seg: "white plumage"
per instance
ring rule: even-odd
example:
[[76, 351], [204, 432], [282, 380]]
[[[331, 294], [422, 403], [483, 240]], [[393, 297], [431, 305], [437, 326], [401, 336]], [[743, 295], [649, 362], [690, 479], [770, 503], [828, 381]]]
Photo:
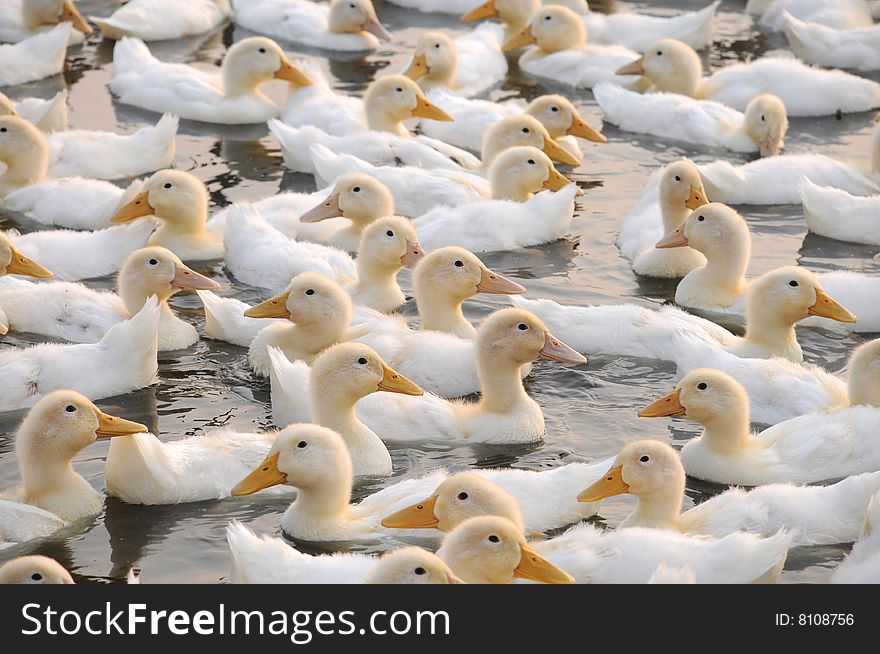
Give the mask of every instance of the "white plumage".
[[99, 27], [106, 38], [120, 39], [126, 36], [139, 38], [145, 41], [156, 41], [183, 38], [211, 31], [229, 18], [231, 11], [228, 0], [188, 0], [184, 3], [177, 0], [131, 0], [107, 17], [90, 17]]
[[61, 73], [63, 69], [69, 37], [72, 29], [70, 23], [64, 22], [49, 30], [37, 34], [12, 45], [0, 44], [0, 60], [4, 61], [0, 74], [0, 87], [16, 85], [38, 80]]
[[853, 195], [842, 189], [815, 184], [807, 177], [801, 177], [798, 182], [798, 188], [807, 225], [810, 231], [823, 236], [843, 241], [876, 245], [880, 245], [880, 195], [865, 197]]
[[608, 14], [590, 11], [581, 16], [590, 40], [600, 43], [611, 43], [618, 44], [639, 52], [643, 51], [653, 43], [664, 38], [673, 38], [683, 42], [695, 49], [702, 49], [711, 43], [714, 27], [715, 14], [721, 0], [717, 0], [700, 10], [669, 17], [648, 16], [633, 12], [619, 12]]

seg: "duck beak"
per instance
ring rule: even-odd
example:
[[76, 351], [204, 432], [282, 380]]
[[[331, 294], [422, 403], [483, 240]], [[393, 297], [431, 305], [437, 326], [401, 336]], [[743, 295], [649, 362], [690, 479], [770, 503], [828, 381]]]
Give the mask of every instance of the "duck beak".
[[328, 219], [343, 216], [343, 212], [339, 203], [340, 193], [334, 192], [325, 200], [321, 203], [305, 213], [301, 215], [299, 219], [301, 223], [313, 223], [322, 221]]
[[21, 253], [14, 248], [11, 248], [11, 259], [6, 269], [7, 274], [12, 274], [23, 275], [38, 278], [49, 278], [53, 277], [53, 273], [49, 270]]
[[853, 323], [857, 322], [856, 316], [830, 297], [822, 289], [815, 289], [816, 297], [816, 302], [808, 310], [808, 315], [823, 317], [845, 323]]
[[155, 213], [155, 209], [150, 205], [147, 191], [138, 194], [128, 203], [118, 209], [112, 218], [110, 223], [122, 223], [130, 221], [140, 217], [152, 215]]
[[569, 135], [579, 137], [589, 141], [603, 143], [607, 142], [607, 138], [598, 131], [594, 129], [578, 116], [574, 116], [571, 124], [566, 132]]
[[536, 39], [533, 34], [531, 29], [531, 25], [527, 25], [527, 26], [505, 43], [503, 44], [502, 51], [506, 52], [514, 50], [536, 42]]
[[412, 62], [403, 74], [411, 79], [416, 80], [428, 74], [429, 70], [425, 56], [422, 52], [414, 56]]
[[270, 487], [281, 484], [286, 483], [286, 475], [278, 469], [277, 464], [280, 452], [277, 452], [270, 455], [256, 468], [231, 489], [231, 495], [235, 497], [249, 495]]
[[701, 185], [699, 188], [691, 185], [689, 196], [685, 203], [685, 207], [694, 210], [708, 203], [705, 192]]
[[286, 303], [289, 297], [289, 293], [284, 293], [280, 295], [272, 298], [252, 307], [243, 313], [245, 317], [254, 318], [283, 318], [290, 319], [290, 314], [286, 306]]
[[570, 575], [545, 559], [527, 545], [523, 544], [521, 548], [521, 559], [514, 571], [514, 577], [550, 584], [575, 584], [574, 578]]
[[689, 242], [684, 233], [682, 228], [677, 228], [676, 230], [666, 235], [659, 241], [655, 244], [655, 248], [660, 249], [665, 249], [688, 246]]
[[548, 178], [542, 183], [542, 188], [557, 191], [573, 182], [558, 172], [555, 168], [551, 168]]
[[313, 83], [304, 73], [297, 68], [286, 58], [282, 57], [280, 68], [274, 74], [274, 78], [284, 80], [299, 86], [311, 86]]
[[416, 529], [427, 528], [438, 528], [439, 521], [435, 515], [434, 508], [439, 495], [435, 494], [423, 501], [396, 512], [384, 518], [381, 522], [382, 527], [403, 529], [410, 528]]
[[367, 20], [362, 27], [366, 31], [372, 34], [383, 41], [391, 41], [391, 35], [378, 19], [375, 15], [371, 15]]
[[779, 144], [771, 137], [769, 137], [760, 144], [760, 157], [777, 156], [779, 153]]
[[550, 137], [545, 137], [542, 151], [555, 161], [566, 165], [575, 166], [580, 165], [580, 160], [563, 148]]
[[539, 352], [538, 358], [548, 360], [566, 363], [581, 364], [587, 363], [588, 359], [555, 337], [547, 330], [544, 330], [545, 342], [542, 348]]
[[97, 438], [107, 438], [130, 435], [137, 433], [145, 433], [149, 431], [145, 425], [135, 422], [109, 415], [102, 412], [98, 411], [98, 418], [99, 424], [96, 433]]
[[175, 275], [171, 283], [172, 287], [178, 289], [205, 290], [210, 290], [214, 291], [219, 289], [220, 285], [215, 281], [194, 271], [188, 267], [182, 264], [175, 264]]
[[406, 252], [400, 259], [401, 264], [410, 267], [414, 267], [425, 255], [424, 251], [419, 242], [406, 239]]
[[74, 4], [72, 0], [65, 0], [60, 18], [60, 22], [70, 22], [75, 29], [87, 35], [92, 33], [93, 29], [80, 13]]
[[499, 13], [496, 7], [495, 0], [489, 0], [489, 1], [475, 8], [461, 17], [461, 21], [467, 23], [488, 18], [498, 17]]
[[424, 395], [424, 390], [406, 377], [395, 371], [385, 364], [383, 364], [384, 375], [377, 388], [378, 391], [390, 392], [413, 396], [420, 396]]
[[625, 494], [629, 492], [629, 485], [625, 483], [622, 477], [622, 465], [617, 465], [609, 470], [601, 479], [597, 481], [578, 495], [578, 502], [595, 502], [613, 496], [621, 494]]
[[638, 59], [622, 67], [615, 72], [615, 74], [620, 76], [631, 75], [645, 75], [644, 62], [644, 57], [639, 57]]
[[454, 117], [450, 115], [437, 106], [432, 103], [422, 95], [418, 93], [416, 106], [412, 111], [412, 116], [447, 122], [455, 121]]
[[496, 273], [485, 267], [481, 269], [481, 277], [475, 289], [478, 293], [515, 295], [526, 293], [526, 289], [521, 285], [503, 276]]
[[659, 399], [651, 403], [638, 412], [639, 417], [651, 418], [673, 416], [686, 416], [686, 410], [680, 402], [680, 389], [675, 389], [674, 391]]

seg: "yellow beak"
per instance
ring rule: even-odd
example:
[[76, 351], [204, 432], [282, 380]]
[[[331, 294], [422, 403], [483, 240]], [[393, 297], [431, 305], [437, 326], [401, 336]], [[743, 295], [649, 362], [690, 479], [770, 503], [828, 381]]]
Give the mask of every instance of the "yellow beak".
[[122, 223], [130, 221], [140, 217], [152, 215], [155, 213], [155, 209], [150, 205], [147, 192], [140, 193], [128, 203], [117, 210], [111, 221], [113, 223]]
[[699, 188], [691, 186], [689, 196], [684, 205], [689, 209], [694, 210], [708, 203], [704, 189], [700, 186]]
[[515, 50], [537, 41], [533, 34], [531, 29], [531, 25], [527, 25], [527, 26], [503, 45], [502, 50], [505, 52]]
[[497, 17], [499, 13], [496, 8], [495, 0], [489, 0], [489, 1], [475, 8], [461, 17], [461, 21], [466, 23], [488, 18]]
[[221, 287], [217, 282], [196, 272], [183, 264], [174, 264], [175, 275], [171, 282], [171, 286], [176, 289], [205, 290], [217, 290]]
[[810, 315], [823, 317], [845, 323], [855, 323], [857, 320], [856, 316], [830, 297], [822, 289], [815, 289], [817, 301], [809, 308], [808, 313]]
[[566, 165], [575, 166], [580, 165], [580, 160], [563, 148], [550, 137], [545, 137], [542, 151], [546, 154], [553, 160]]
[[612, 468], [599, 480], [579, 494], [577, 498], [579, 502], [595, 502], [615, 495], [624, 494], [629, 492], [629, 485], [625, 483], [622, 477], [622, 464]]
[[651, 403], [638, 412], [639, 417], [653, 418], [657, 417], [676, 416], [686, 416], [686, 410], [680, 402], [680, 389], [675, 389], [674, 391], [659, 399]]
[[424, 391], [418, 385], [399, 373], [395, 371], [385, 364], [383, 364], [384, 375], [377, 388], [378, 391], [393, 392], [413, 396], [420, 396], [424, 395]]
[[311, 80], [290, 62], [286, 58], [282, 58], [280, 68], [274, 74], [274, 78], [284, 80], [296, 85], [303, 86], [309, 86], [313, 84]]
[[437, 528], [439, 522], [434, 513], [434, 509], [438, 496], [436, 494], [423, 501], [396, 512], [384, 518], [381, 522], [382, 526], [388, 528]]
[[416, 80], [428, 74], [429, 70], [425, 55], [422, 53], [415, 55], [410, 65], [404, 73], [404, 75], [414, 80]]
[[143, 424], [112, 416], [98, 411], [98, 416], [99, 424], [96, 433], [97, 438], [107, 438], [119, 436], [131, 435], [137, 433], [145, 433], [149, 431], [147, 427]]
[[14, 248], [11, 248], [11, 259], [6, 268], [6, 274], [12, 274], [23, 275], [38, 278], [49, 278], [53, 277], [53, 273], [49, 270], [38, 263], [25, 256]]
[[70, 22], [75, 29], [87, 35], [92, 33], [93, 29], [80, 13], [74, 4], [72, 0], [65, 0], [60, 18], [60, 22]]
[[689, 242], [687, 238], [684, 234], [683, 228], [677, 228], [676, 230], [666, 235], [659, 241], [655, 244], [655, 248], [660, 249], [664, 249], [688, 246]]
[[605, 143], [608, 139], [598, 131], [594, 129], [578, 116], [573, 116], [572, 122], [567, 131], [567, 134], [585, 139], [594, 142]]
[[412, 116], [447, 122], [455, 121], [454, 117], [450, 115], [437, 106], [432, 103], [420, 93], [417, 97], [417, 102], [416, 106], [412, 111]]
[[559, 173], [555, 168], [551, 168], [548, 178], [543, 183], [543, 188], [556, 191], [561, 189], [565, 186], [572, 183], [569, 179]]
[[286, 304], [289, 297], [289, 293], [284, 293], [280, 295], [272, 298], [252, 307], [243, 313], [245, 317], [254, 318], [290, 318], [290, 314]]
[[570, 575], [545, 559], [527, 545], [521, 545], [521, 559], [514, 571], [514, 577], [550, 584], [575, 584], [574, 578]]
[[277, 452], [270, 455], [255, 469], [231, 489], [231, 496], [243, 496], [252, 494], [269, 487], [284, 483], [286, 482], [286, 475], [278, 469], [277, 464], [280, 453]]
[[480, 280], [476, 286], [477, 293], [498, 294], [522, 294], [526, 293], [525, 287], [485, 267], [482, 267]]
[[639, 57], [638, 59], [622, 67], [615, 72], [616, 75], [624, 76], [625, 75], [645, 75], [644, 62], [644, 57]]
[[343, 212], [339, 203], [340, 193], [334, 192], [323, 202], [300, 216], [300, 222], [305, 223], [312, 223], [319, 222], [326, 219], [343, 216]]

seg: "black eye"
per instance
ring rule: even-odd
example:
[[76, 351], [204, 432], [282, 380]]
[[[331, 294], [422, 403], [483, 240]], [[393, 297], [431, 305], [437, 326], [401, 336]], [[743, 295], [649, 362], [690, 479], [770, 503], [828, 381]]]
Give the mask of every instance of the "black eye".
[[353, 9], [357, 7], [355, 6], [357, 5], [353, 4], [348, 5]]
[[763, 115], [761, 115], [760, 119], [763, 123], [765, 120], [765, 116]]
[[490, 535], [488, 538], [489, 542], [496, 543], [500, 542], [500, 540], [498, 536], [494, 535]]
[[31, 576], [32, 581], [38, 581], [36, 582], [42, 581], [43, 577], [40, 573], [38, 573], [34, 572]]
[[708, 386], [705, 382], [702, 382], [698, 384], [697, 387], [699, 390], [705, 390], [709, 387]]
[[3, 128], [0, 128], [0, 132], [5, 133], [9, 130], [5, 127], [1, 127]]
[[404, 90], [400, 87], [397, 87], [396, 90], [397, 92], [401, 92]]
[[367, 359], [364, 357], [362, 357], [358, 359], [358, 363], [361, 365], [366, 365], [367, 363]]
[[259, 52], [265, 54], [267, 52], [266, 49], [266, 48], [261, 47], [260, 49], [259, 47]]
[[517, 326], [519, 330], [523, 330], [524, 331], [528, 329], [528, 325], [525, 324], [525, 323], [521, 323]]
[[456, 260], [453, 264], [457, 267], [463, 267], [464, 263], [460, 260]]
[[154, 266], [158, 264], [158, 260], [154, 258], [148, 261], [149, 265]]
[[72, 413], [76, 411], [76, 407], [73, 405], [68, 405], [65, 409], [68, 413]]
[[674, 178], [675, 182], [681, 182], [682, 180], [683, 179], [679, 176], [677, 174]]
[[793, 287], [798, 287], [799, 285], [797, 281], [793, 280], [789, 282], [789, 285]]
[[650, 457], [648, 455], [644, 455], [640, 457], [639, 461], [643, 463], [647, 463], [650, 461]]
[[440, 48], [440, 44], [438, 42], [434, 47], [439, 49]]
[[362, 190], [361, 189], [359, 186], [354, 186], [352, 190], [353, 192], [358, 193]]
[[173, 186], [172, 185], [171, 183], [165, 183], [162, 188], [169, 189]]
[[700, 215], [697, 219], [698, 221], [703, 222], [705, 220], [704, 216]]
[[305, 291], [305, 295], [309, 296], [314, 295], [315, 292], [314, 289], [308, 289]]
[[463, 501], [468, 499], [468, 493], [464, 492], [462, 492], [457, 495], [458, 499]]
[[422, 575], [426, 574], [426, 570], [425, 569], [421, 567], [417, 567], [413, 572], [417, 575]]
[[303, 441], [300, 441], [297, 445], [297, 447], [301, 449], [307, 447], [307, 442]]
[[656, 54], [658, 55], [656, 56], [662, 56], [663, 52], [658, 50]]
[[552, 19], [552, 16], [548, 16], [550, 15], [544, 17], [545, 21], [548, 21]]
[[525, 127], [522, 130], [522, 132], [527, 134], [529, 133], [529, 129]]
[[559, 111], [558, 107], [553, 106], [550, 110], [552, 111], [550, 112], [557, 112]]
[[394, 232], [392, 230], [388, 230], [386, 233], [386, 234], [388, 237], [392, 237], [394, 236]]
[[531, 165], [535, 165], [535, 161], [536, 160], [530, 159], [526, 162]]

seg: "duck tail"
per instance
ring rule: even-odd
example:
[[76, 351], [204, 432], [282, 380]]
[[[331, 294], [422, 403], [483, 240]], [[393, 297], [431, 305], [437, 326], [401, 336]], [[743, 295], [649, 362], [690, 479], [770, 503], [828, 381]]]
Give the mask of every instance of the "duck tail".
[[295, 172], [314, 173], [314, 167], [309, 146], [311, 144], [326, 141], [326, 133], [316, 127], [306, 125], [299, 127], [292, 127], [277, 119], [270, 119], [267, 123], [269, 130], [275, 137], [281, 146], [285, 166]]

